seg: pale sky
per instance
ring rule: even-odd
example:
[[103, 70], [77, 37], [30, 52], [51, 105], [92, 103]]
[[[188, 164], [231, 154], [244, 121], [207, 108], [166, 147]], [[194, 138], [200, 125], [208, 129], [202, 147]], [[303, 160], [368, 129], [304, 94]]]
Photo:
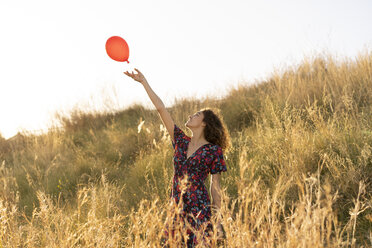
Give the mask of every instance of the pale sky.
[[[54, 111], [68, 112], [74, 105], [89, 110], [100, 110], [105, 109], [120, 110], [134, 102], [142, 103], [147, 107], [154, 108], [143, 87], [122, 73], [135, 67], [142, 71], [153, 89], [168, 107], [177, 97], [216, 95], [223, 98], [230, 88], [240, 83], [250, 84], [270, 76], [274, 69], [298, 64], [307, 55], [326, 50], [340, 57], [354, 57], [365, 48], [370, 49], [372, 45], [372, 1], [366, 0], [270, 0], [225, 0], [195, 1], [159, 0], [155, 1], [71, 0], [56, 1], [50, 0], [0, 0], [0, 25], [1, 29], [0, 50], [0, 132], [6, 139], [23, 130], [44, 130], [52, 123]], [[130, 48], [129, 64], [112, 60], [107, 55], [105, 49], [106, 40], [113, 35], [120, 36], [126, 40]]]

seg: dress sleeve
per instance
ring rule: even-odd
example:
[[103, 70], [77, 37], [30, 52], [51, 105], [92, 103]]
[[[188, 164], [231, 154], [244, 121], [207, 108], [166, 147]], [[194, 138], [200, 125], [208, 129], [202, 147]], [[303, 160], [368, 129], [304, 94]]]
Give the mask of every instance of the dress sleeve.
[[215, 174], [221, 172], [227, 171], [227, 169], [223, 155], [222, 150], [222, 149], [219, 145], [216, 151], [215, 150], [214, 157], [215, 157], [211, 164], [210, 168], [210, 172], [211, 174]]
[[172, 139], [172, 142], [173, 147], [175, 150], [175, 145], [182, 143], [186, 139], [186, 135], [175, 123], [174, 128], [174, 137], [175, 143], [174, 143]]

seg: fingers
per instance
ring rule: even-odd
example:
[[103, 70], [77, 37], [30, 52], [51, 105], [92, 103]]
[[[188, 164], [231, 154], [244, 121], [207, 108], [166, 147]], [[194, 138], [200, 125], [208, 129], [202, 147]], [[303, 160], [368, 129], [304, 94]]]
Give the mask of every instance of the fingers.
[[134, 73], [129, 73], [128, 71], [124, 71], [126, 72], [122, 72], [125, 74], [132, 77], [134, 76]]
[[[134, 72], [130, 72], [126, 71], [122, 73], [127, 74], [125, 75], [129, 76], [134, 79], [136, 80], [138, 78], [138, 74], [139, 76], [141, 74], [138, 69], [135, 68], [135, 70], [139, 73], [135, 74]], [[135, 78], [136, 76], [136, 79]]]
[[137, 72], [140, 76], [142, 73], [136, 68], [134, 68]]

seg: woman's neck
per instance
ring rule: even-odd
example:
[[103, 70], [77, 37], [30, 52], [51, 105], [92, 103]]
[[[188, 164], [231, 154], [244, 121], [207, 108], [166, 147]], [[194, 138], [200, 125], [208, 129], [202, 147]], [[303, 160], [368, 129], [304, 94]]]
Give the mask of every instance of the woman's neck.
[[193, 145], [199, 145], [204, 144], [209, 142], [203, 137], [202, 137], [198, 139], [194, 138], [196, 137], [191, 137], [190, 144]]

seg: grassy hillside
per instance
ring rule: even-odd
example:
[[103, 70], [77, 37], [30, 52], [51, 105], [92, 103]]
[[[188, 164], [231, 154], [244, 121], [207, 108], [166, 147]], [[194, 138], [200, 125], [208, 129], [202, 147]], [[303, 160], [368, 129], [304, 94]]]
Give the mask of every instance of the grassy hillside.
[[[249, 86], [243, 84], [231, 90], [224, 99], [181, 99], [168, 109], [176, 124], [190, 134], [184, 125], [187, 115], [205, 107], [219, 109], [231, 136], [232, 148], [224, 153], [228, 171], [222, 175], [223, 196], [222, 221], [226, 231], [226, 247], [327, 247], [372, 246], [372, 54], [367, 51], [353, 59], [337, 60], [330, 55], [319, 55], [304, 59], [300, 65], [274, 71], [268, 80]], [[63, 128], [52, 130], [43, 135], [21, 134], [10, 140], [0, 139], [0, 244], [5, 247], [155, 247], [159, 245], [161, 232], [175, 210], [168, 202], [173, 170], [172, 160], [173, 152], [170, 138], [157, 112], [137, 104], [124, 110], [112, 113], [89, 113], [76, 109], [68, 116], [57, 115]]]

